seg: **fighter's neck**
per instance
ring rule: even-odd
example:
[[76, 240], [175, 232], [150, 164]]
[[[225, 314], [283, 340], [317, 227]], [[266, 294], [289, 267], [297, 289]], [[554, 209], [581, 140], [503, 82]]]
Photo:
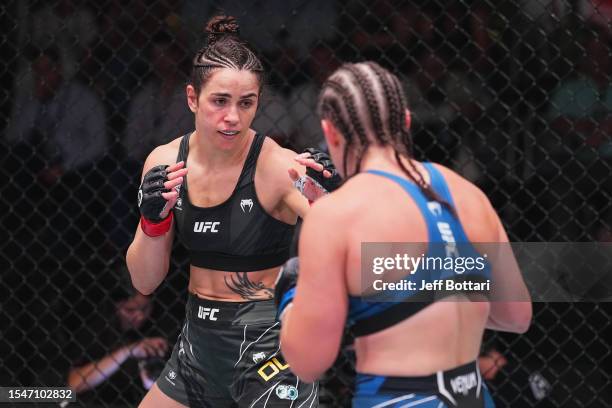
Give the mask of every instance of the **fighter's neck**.
[[[404, 171], [398, 162], [395, 156], [395, 150], [390, 146], [371, 146], [364, 155], [361, 166], [361, 171], [374, 170], [381, 170], [402, 175]], [[423, 172], [422, 164], [416, 160], [403, 156], [399, 156], [402, 163], [408, 170], [411, 174], [414, 173], [413, 166], [409, 166], [411, 162], [422, 176]]]
[[220, 149], [211, 142], [210, 138], [202, 137], [194, 133], [189, 147], [190, 155], [196, 155], [199, 161], [204, 167], [216, 169], [238, 165], [242, 165], [248, 154], [250, 147], [256, 133], [249, 130], [248, 134], [241, 140], [237, 140], [234, 146], [230, 149]]

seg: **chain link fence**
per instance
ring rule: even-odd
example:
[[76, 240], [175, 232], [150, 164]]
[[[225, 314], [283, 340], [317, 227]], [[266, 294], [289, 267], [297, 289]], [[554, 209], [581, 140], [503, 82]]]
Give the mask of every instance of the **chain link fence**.
[[[2, 241], [0, 291], [0, 386], [65, 386], [71, 367], [88, 364], [109, 355], [122, 363], [111, 379], [89, 390], [77, 390], [82, 406], [135, 406], [145, 393], [143, 384], [158, 373], [163, 360], [122, 359], [116, 351], [145, 337], [163, 337], [172, 346], [184, 316], [188, 263], [184, 249], [176, 246], [170, 275], [150, 300], [137, 298], [125, 313], [139, 312], [150, 317], [136, 330], [123, 329], [116, 305], [131, 294], [123, 257], [138, 221], [135, 197], [143, 161], [152, 148], [193, 129], [193, 118], [185, 103], [184, 88], [192, 57], [203, 41], [202, 29], [207, 19], [219, 8], [238, 18], [242, 35], [255, 47], [268, 69], [267, 83], [254, 127], [294, 150], [324, 142], [314, 111], [318, 85], [342, 61], [373, 59], [402, 77], [412, 111], [417, 158], [439, 162], [455, 169], [483, 189], [498, 211], [513, 241], [612, 242], [612, 139], [612, 54], [612, 7], [609, 2], [592, 0], [454, 1], [273, 0], [262, 2], [174, 0], [139, 0], [5, 1], [0, 8], [2, 62], [1, 66], [2, 182], [0, 189], [0, 218], [5, 237]], [[524, 336], [486, 332], [481, 367], [499, 407], [612, 407], [610, 302], [535, 303], [533, 326]], [[321, 402], [326, 407], [350, 406], [353, 366], [349, 337], [336, 365], [325, 378]]]

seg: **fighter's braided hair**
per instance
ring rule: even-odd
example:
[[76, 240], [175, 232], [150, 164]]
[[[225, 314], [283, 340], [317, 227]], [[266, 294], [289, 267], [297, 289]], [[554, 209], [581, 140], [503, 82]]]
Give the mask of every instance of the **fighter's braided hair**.
[[191, 76], [191, 83], [198, 94], [214, 70], [220, 68], [226, 68], [251, 71], [257, 76], [261, 89], [264, 80], [263, 76], [264, 72], [262, 63], [247, 43], [239, 37], [239, 26], [235, 18], [231, 16], [219, 15], [210, 19], [206, 26], [207, 44], [197, 52], [194, 58]]
[[[342, 134], [346, 141], [343, 154], [343, 167], [345, 180], [358, 173], [365, 153], [371, 144], [390, 145], [394, 148], [396, 160], [403, 171], [420, 189], [428, 200], [440, 202], [455, 215], [455, 209], [437, 194], [427, 182], [411, 160], [404, 161], [400, 157], [413, 158], [412, 140], [405, 122], [406, 101], [399, 78], [373, 61], [353, 64], [348, 63], [341, 66], [323, 85], [319, 98], [318, 110], [321, 118], [330, 120]], [[349, 173], [346, 158], [350, 147], [357, 148], [355, 168]], [[405, 166], [405, 161], [410, 169]]]

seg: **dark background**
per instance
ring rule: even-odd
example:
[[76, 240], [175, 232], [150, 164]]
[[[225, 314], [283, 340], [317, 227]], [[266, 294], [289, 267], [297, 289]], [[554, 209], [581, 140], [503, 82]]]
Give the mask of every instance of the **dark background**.
[[[611, 25], [612, 7], [596, 0], [452, 1], [219, 1], [33, 0], [4, 2], [0, 9], [1, 38], [0, 93], [1, 162], [0, 221], [5, 237], [0, 243], [0, 386], [64, 386], [74, 337], [109, 302], [115, 290], [126, 284], [122, 262], [138, 219], [135, 196], [145, 155], [154, 147], [194, 128], [182, 94], [193, 55], [202, 46], [204, 22], [219, 8], [238, 18], [243, 37], [253, 45], [268, 69], [267, 83], [254, 128], [275, 138], [280, 143], [297, 150], [323, 142], [314, 111], [320, 81], [343, 61], [373, 59], [396, 73], [404, 82], [413, 116], [412, 132], [418, 157], [450, 166], [483, 189], [499, 212], [512, 241], [612, 241], [611, 183], [612, 145]], [[498, 407], [593, 407], [612, 406], [611, 351], [610, 302], [582, 302], [534, 304], [534, 323], [525, 336], [487, 333], [483, 352], [494, 348], [509, 360], [490, 383]], [[187, 273], [184, 251], [177, 247], [169, 277], [155, 295], [154, 326], [173, 343], [183, 318]], [[348, 406], [352, 364], [347, 350], [324, 382], [323, 406]], [[551, 384], [546, 397], [537, 401], [532, 390], [534, 372]], [[114, 401], [98, 401], [102, 406], [129, 406], [119, 389]]]

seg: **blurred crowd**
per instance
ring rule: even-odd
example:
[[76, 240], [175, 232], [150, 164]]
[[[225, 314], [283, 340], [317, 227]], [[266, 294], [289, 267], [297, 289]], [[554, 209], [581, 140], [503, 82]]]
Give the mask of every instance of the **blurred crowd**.
[[[600, 1], [525, 0], [512, 2], [450, 1], [374, 1], [280, 0], [246, 2], [181, 0], [133, 1], [58, 0], [21, 2], [9, 10], [19, 22], [6, 37], [14, 58], [7, 58], [1, 80], [12, 89], [2, 101], [4, 167], [8, 183], [3, 189], [3, 229], [10, 234], [11, 268], [4, 281], [20, 290], [7, 297], [44, 299], [24, 308], [15, 301], [0, 311], [20, 322], [0, 343], [0, 354], [18, 344], [18, 355], [31, 357], [40, 345], [27, 339], [36, 333], [20, 329], [32, 318], [65, 342], [75, 338], [80, 321], [52, 321], [78, 303], [106, 295], [95, 291], [100, 282], [112, 281], [138, 220], [136, 194], [143, 162], [152, 148], [194, 129], [184, 90], [193, 55], [201, 45], [204, 21], [219, 9], [238, 18], [246, 36], [267, 65], [267, 78], [254, 128], [297, 152], [308, 146], [325, 147], [315, 109], [318, 90], [324, 78], [344, 61], [373, 59], [401, 76], [412, 112], [412, 133], [416, 157], [448, 165], [481, 187], [499, 211], [513, 241], [611, 241], [612, 217], [610, 194], [612, 190], [612, 102], [611, 7]], [[185, 272], [171, 279], [159, 296], [168, 323], [167, 338], [172, 339], [179, 329], [177, 320], [184, 295], [172, 288], [184, 287]], [[31, 385], [48, 363], [43, 357], [23, 358], [31, 369], [18, 371], [23, 382]], [[58, 361], [51, 371], [66, 373], [75, 362]], [[177, 268], [185, 263], [180, 257], [174, 261]], [[135, 347], [135, 338], [121, 342]], [[10, 367], [24, 364], [17, 358]], [[91, 358], [105, 356], [102, 349]]]

